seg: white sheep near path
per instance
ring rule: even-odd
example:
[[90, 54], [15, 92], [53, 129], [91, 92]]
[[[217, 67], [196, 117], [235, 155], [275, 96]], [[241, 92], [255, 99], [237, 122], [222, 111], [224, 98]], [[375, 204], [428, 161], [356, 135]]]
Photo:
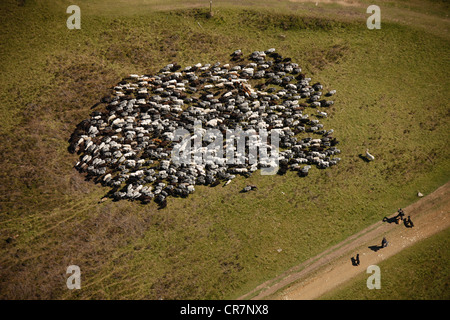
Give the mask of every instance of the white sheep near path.
[[367, 160], [372, 161], [376, 158], [371, 154], [369, 153], [369, 149], [366, 149], [366, 156]]

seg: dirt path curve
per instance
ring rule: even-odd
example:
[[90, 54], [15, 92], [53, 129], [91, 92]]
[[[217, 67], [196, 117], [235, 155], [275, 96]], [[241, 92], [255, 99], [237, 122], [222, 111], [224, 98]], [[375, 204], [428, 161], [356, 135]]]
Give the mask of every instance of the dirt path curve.
[[[266, 298], [275, 299], [314, 299], [361, 273], [366, 272], [367, 266], [376, 264], [409, 246], [440, 231], [444, 230], [450, 226], [450, 181], [433, 192], [407, 207], [403, 209], [406, 215], [410, 215], [415, 228], [407, 228], [402, 224], [389, 223], [380, 221], [374, 224], [299, 265], [292, 268], [275, 278], [265, 282], [250, 292], [238, 298], [238, 300], [245, 299], [257, 300]], [[380, 245], [383, 237], [386, 237], [389, 243], [388, 247], [375, 251], [368, 247]], [[360, 254], [361, 265], [357, 267], [352, 266], [350, 258], [356, 255], [356, 252]], [[390, 217], [395, 216], [394, 212]]]

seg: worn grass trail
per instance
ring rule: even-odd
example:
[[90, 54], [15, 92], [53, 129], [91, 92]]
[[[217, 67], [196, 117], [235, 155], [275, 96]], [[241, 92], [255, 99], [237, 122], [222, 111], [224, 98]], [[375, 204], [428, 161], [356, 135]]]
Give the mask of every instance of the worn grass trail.
[[[369, 265], [375, 265], [410, 246], [443, 230], [447, 229], [450, 225], [450, 182], [430, 194], [405, 208], [406, 216], [411, 216], [415, 226], [411, 229], [404, 228], [403, 223], [398, 224], [380, 221], [337, 244], [331, 248], [295, 267], [275, 278], [260, 285], [253, 290], [242, 296], [238, 299], [262, 299], [266, 298], [275, 299], [313, 299], [317, 298], [365, 271]], [[374, 252], [368, 247], [380, 244], [383, 237], [388, 239], [389, 245], [378, 252]], [[356, 253], [360, 253], [361, 265], [356, 268], [351, 265], [350, 260]], [[389, 216], [395, 216], [395, 212]]]

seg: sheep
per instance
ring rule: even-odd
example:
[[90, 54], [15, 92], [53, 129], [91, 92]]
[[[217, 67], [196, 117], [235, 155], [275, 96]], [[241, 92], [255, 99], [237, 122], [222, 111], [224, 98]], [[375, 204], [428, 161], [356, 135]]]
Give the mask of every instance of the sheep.
[[325, 112], [322, 112], [318, 110], [317, 111], [318, 114], [316, 115], [319, 117], [323, 117], [325, 118], [329, 115]]
[[369, 149], [366, 149], [366, 158], [368, 161], [372, 161], [376, 158], [371, 154], [369, 153]]
[[[334, 101], [321, 100], [323, 86], [319, 83], [310, 86], [311, 79], [302, 74], [298, 65], [282, 57], [273, 48], [266, 51], [255, 51], [250, 56], [250, 62], [233, 66], [217, 63], [213, 65], [200, 63], [183, 69], [175, 64], [166, 65], [157, 75], [131, 75], [114, 87], [113, 97], [106, 100], [108, 113], [94, 112], [89, 120], [83, 122], [71, 139], [70, 149], [82, 154], [75, 168], [90, 175], [97, 175], [102, 183], [119, 188], [123, 183], [130, 187], [126, 192], [116, 192], [112, 195], [118, 199], [139, 199], [146, 202], [155, 197], [157, 202], [165, 202], [168, 195], [186, 196], [195, 190], [195, 184], [216, 185], [223, 181], [227, 186], [234, 177], [233, 173], [248, 176], [258, 169], [272, 168], [276, 162], [272, 159], [262, 159], [258, 164], [254, 155], [246, 156], [247, 150], [238, 154], [230, 142], [223, 149], [234, 151], [234, 155], [242, 157], [243, 165], [230, 166], [226, 159], [217, 155], [218, 147], [212, 150], [212, 163], [206, 163], [203, 158], [196, 166], [171, 162], [170, 151], [177, 147], [172, 142], [175, 129], [182, 128], [188, 131], [190, 142], [199, 138], [204, 144], [183, 150], [194, 160], [197, 152], [203, 154], [206, 148], [204, 143], [212, 143], [203, 139], [206, 130], [194, 132], [194, 121], [201, 121], [202, 127], [218, 129], [224, 133], [227, 127], [242, 126], [243, 130], [277, 130], [280, 140], [280, 146], [291, 149], [280, 152], [280, 172], [289, 169], [298, 171], [299, 175], [306, 176], [311, 165], [325, 168], [337, 164], [339, 160], [329, 158], [340, 151], [334, 147], [338, 142], [335, 138], [331, 138], [332, 130], [326, 131], [317, 119], [310, 120], [306, 108], [330, 107]], [[322, 135], [322, 139], [297, 139], [296, 135], [303, 132]], [[149, 183], [156, 184], [163, 181], [170, 183], [167, 189], [160, 185], [152, 192]], [[236, 50], [232, 55], [235, 61], [243, 58], [242, 51]], [[262, 79], [255, 90], [250, 85], [250, 79]], [[328, 113], [317, 110], [316, 117], [326, 118]], [[269, 87], [271, 83], [281, 85], [281, 90]], [[336, 90], [331, 90], [325, 96], [333, 96]], [[309, 104], [298, 101], [306, 98]]]
[[320, 169], [328, 168], [330, 165], [329, 161], [324, 161], [320, 159], [318, 162], [317, 167]]
[[301, 177], [305, 177], [309, 174], [309, 170], [311, 167], [312, 166], [308, 165], [304, 167], [300, 170], [299, 174]]
[[111, 181], [112, 176], [109, 172], [109, 174], [105, 175], [103, 179], [104, 182], [109, 183], [107, 182]]
[[257, 188], [257, 186], [253, 185], [248, 185], [242, 189], [241, 192], [243, 193], [248, 192], [252, 190], [256, 190]]
[[330, 100], [322, 100], [320, 104], [323, 107], [331, 107], [329, 106], [334, 105], [334, 101]]

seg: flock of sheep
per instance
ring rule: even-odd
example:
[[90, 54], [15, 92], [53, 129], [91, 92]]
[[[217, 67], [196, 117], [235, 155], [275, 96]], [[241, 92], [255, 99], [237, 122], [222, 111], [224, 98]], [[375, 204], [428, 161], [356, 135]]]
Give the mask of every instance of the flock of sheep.
[[[182, 163], [173, 160], [173, 151], [177, 143], [174, 139], [174, 131], [182, 129], [194, 135], [196, 124], [201, 124], [203, 135], [208, 128], [218, 130], [225, 135], [238, 128], [245, 132], [254, 132], [259, 130], [276, 131], [279, 138], [279, 150], [276, 161], [279, 175], [291, 170], [298, 171], [299, 176], [307, 176], [312, 165], [324, 169], [337, 164], [340, 158], [334, 156], [341, 151], [335, 147], [338, 142], [333, 136], [333, 130], [326, 130], [320, 121], [328, 116], [327, 109], [335, 103], [324, 98], [336, 94], [334, 89], [322, 95], [323, 86], [319, 83], [310, 84], [311, 80], [304, 75], [299, 65], [270, 49], [265, 51], [256, 51], [245, 57], [239, 49], [231, 55], [230, 63], [198, 64], [183, 68], [176, 64], [170, 64], [161, 69], [157, 75], [130, 75], [113, 88], [113, 95], [103, 100], [107, 105], [106, 110], [93, 112], [90, 118], [81, 122], [71, 136], [69, 151], [80, 154], [76, 169], [111, 189], [110, 194], [114, 199], [129, 199], [149, 202], [153, 199], [164, 208], [168, 195], [185, 197], [195, 191], [195, 185], [206, 185], [215, 186], [221, 183], [228, 184], [239, 174], [248, 177], [255, 171], [266, 166], [262, 162], [250, 163], [248, 155], [243, 154], [244, 163], [231, 164], [216, 157], [213, 161]], [[224, 138], [222, 149], [237, 149]], [[268, 149], [275, 153], [273, 141], [268, 144]], [[203, 150], [208, 143], [205, 139], [200, 146]], [[191, 153], [200, 151], [193, 149]]]

